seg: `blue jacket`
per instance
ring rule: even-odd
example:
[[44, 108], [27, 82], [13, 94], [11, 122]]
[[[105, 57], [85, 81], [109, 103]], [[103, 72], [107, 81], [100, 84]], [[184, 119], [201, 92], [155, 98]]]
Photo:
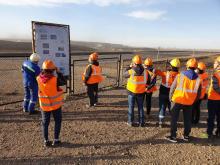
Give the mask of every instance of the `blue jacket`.
[[23, 64], [22, 65], [23, 81], [23, 83], [24, 87], [31, 86], [29, 87], [33, 87], [37, 86], [37, 83], [36, 78], [40, 73], [40, 68], [37, 64], [32, 62], [28, 60], [26, 62], [25, 60]]

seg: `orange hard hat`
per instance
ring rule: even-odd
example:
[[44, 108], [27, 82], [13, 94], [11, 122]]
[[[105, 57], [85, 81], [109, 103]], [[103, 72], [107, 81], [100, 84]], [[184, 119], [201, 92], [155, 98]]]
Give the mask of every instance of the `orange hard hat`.
[[140, 55], [136, 55], [132, 58], [132, 62], [135, 64], [142, 64], [142, 59]]
[[144, 62], [145, 65], [148, 66], [152, 66], [153, 64], [153, 62], [151, 58], [146, 58]]
[[98, 54], [99, 53], [95, 52], [91, 54], [90, 53], [89, 58], [90, 60], [94, 61], [98, 60]]
[[189, 67], [193, 68], [197, 68], [198, 64], [196, 59], [194, 58], [192, 58], [188, 60], [186, 64], [187, 68], [191, 68]]
[[42, 65], [42, 69], [50, 69], [51, 70], [56, 69], [56, 67], [54, 63], [52, 62], [54, 61], [49, 60], [45, 60]]
[[201, 62], [198, 63], [198, 68], [199, 70], [203, 70], [203, 72], [206, 68], [206, 67], [205, 63]]

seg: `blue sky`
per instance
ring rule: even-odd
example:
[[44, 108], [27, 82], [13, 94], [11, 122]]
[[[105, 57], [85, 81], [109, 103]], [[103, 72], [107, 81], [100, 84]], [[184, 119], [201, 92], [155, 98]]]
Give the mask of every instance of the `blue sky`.
[[69, 24], [71, 28], [71, 40], [82, 41], [91, 41], [115, 43], [134, 46], [154, 47], [177, 48], [192, 48], [215, 49], [220, 49], [220, 0], [0, 0], [0, 13], [1, 17], [0, 38], [7, 39], [31, 39], [31, 20]]

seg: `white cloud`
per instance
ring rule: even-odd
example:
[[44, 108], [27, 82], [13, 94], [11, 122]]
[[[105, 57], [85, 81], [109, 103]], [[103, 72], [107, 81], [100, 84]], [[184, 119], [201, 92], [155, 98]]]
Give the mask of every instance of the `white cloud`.
[[[12, 5], [19, 6], [17, 5], [24, 6], [55, 6], [63, 4], [68, 4], [66, 3], [73, 4], [94, 4], [100, 6], [107, 6], [115, 4], [115, 5], [120, 4], [130, 4], [132, 3], [144, 1], [144, 0], [4, 0], [0, 0], [0, 4], [5, 5]], [[146, 1], [152, 1], [150, 0], [145, 0]]]
[[164, 20], [165, 18], [166, 11], [134, 11], [130, 13], [126, 13], [125, 15], [131, 17], [141, 19], [152, 21], [162, 19]]

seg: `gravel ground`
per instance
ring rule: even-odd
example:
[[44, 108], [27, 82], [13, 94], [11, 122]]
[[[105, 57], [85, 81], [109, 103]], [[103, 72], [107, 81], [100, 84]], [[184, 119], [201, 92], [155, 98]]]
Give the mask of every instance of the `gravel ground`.
[[[130, 127], [126, 125], [127, 117], [127, 99], [126, 90], [122, 89], [117, 90], [111, 90], [100, 92], [100, 105], [92, 109], [86, 109], [85, 104], [88, 98], [82, 97], [74, 97], [63, 106], [63, 120], [61, 134], [62, 146], [55, 148], [44, 148], [43, 145], [40, 118], [40, 114], [34, 116], [30, 116], [23, 113], [20, 105], [13, 105], [5, 107], [1, 107], [0, 112], [0, 164], [91, 164], [220, 164], [220, 139], [215, 139], [211, 141], [201, 138], [201, 134], [206, 131], [206, 121], [207, 117], [206, 108], [202, 108], [201, 123], [192, 129], [192, 142], [185, 143], [179, 139], [179, 143], [173, 144], [165, 140], [165, 136], [169, 134], [169, 117], [167, 116], [166, 128], [159, 128], [156, 126], [158, 111], [158, 99], [155, 94], [153, 98], [152, 118], [147, 120], [147, 126], [143, 128], [139, 127]], [[179, 122], [178, 137], [181, 138], [183, 123]], [[53, 129], [54, 123], [52, 119], [50, 127], [50, 137], [53, 138]], [[205, 102], [202, 106], [205, 107]]]

